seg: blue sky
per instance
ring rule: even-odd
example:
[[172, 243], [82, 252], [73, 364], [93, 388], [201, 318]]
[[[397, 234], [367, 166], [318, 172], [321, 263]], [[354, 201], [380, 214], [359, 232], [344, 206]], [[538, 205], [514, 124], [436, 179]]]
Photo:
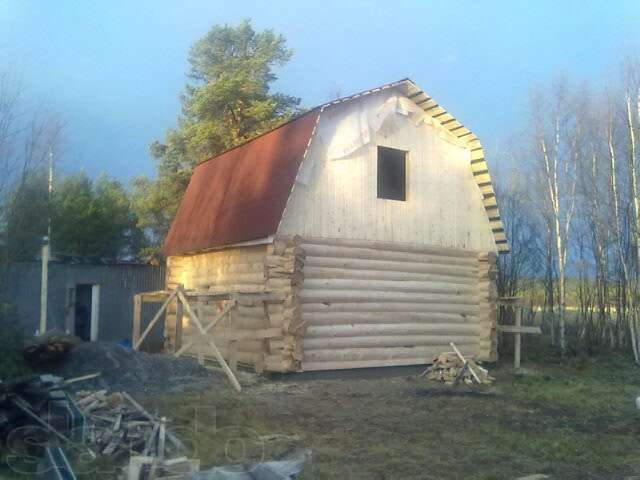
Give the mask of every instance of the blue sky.
[[174, 123], [179, 110], [179, 95], [185, 84], [186, 57], [189, 46], [216, 23], [236, 23], [244, 18], [252, 18], [256, 29], [272, 28], [286, 36], [295, 53], [290, 63], [280, 71], [276, 89], [302, 98], [303, 105], [312, 106], [324, 102], [337, 90], [347, 94], [409, 76], [479, 136], [487, 146], [494, 147], [520, 127], [530, 87], [563, 71], [574, 79], [597, 84], [609, 78], [626, 51], [637, 50], [640, 27], [640, 1], [472, 1], [446, 2], [412, 1], [215, 1], [211, 0], [153, 1], [0, 0], [0, 69], [11, 69], [22, 77], [30, 99], [56, 111], [66, 123], [65, 152], [61, 169], [67, 173], [83, 168], [92, 176], [104, 171], [124, 181], [139, 174], [153, 175], [153, 162], [147, 152], [148, 145]]

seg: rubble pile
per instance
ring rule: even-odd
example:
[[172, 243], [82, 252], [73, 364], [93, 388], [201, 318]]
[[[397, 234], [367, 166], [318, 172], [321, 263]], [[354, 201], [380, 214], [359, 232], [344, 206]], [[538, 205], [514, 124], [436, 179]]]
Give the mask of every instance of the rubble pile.
[[189, 390], [214, 388], [220, 381], [216, 373], [198, 364], [196, 359], [185, 357], [176, 357], [170, 354], [139, 351], [115, 343], [105, 342], [88, 342], [79, 344], [56, 362], [50, 362], [46, 371], [65, 378], [77, 377], [99, 372], [99, 376], [81, 383], [70, 385], [70, 390], [106, 390], [110, 392], [125, 391], [134, 396], [144, 395], [180, 393]]
[[494, 379], [489, 372], [478, 364], [471, 358], [462, 359], [456, 352], [446, 352], [433, 359], [432, 364], [421, 374], [430, 380], [440, 382], [451, 385], [461, 382], [471, 386], [473, 383], [490, 384]]

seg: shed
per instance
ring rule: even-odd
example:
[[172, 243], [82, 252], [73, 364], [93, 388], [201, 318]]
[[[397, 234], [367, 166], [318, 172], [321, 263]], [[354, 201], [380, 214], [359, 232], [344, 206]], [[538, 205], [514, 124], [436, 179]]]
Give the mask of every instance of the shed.
[[[161, 252], [167, 257], [167, 289], [181, 284], [191, 291], [269, 293], [278, 301], [241, 304], [228, 319], [210, 331], [225, 357], [232, 353], [224, 329], [244, 332], [233, 337], [236, 361], [272, 371], [303, 371], [422, 364], [448, 349], [452, 340], [463, 352], [484, 359], [496, 359], [497, 293], [495, 283], [497, 254], [509, 250], [480, 140], [411, 80], [405, 79], [321, 105], [274, 129], [196, 166]], [[208, 348], [198, 342], [196, 329], [185, 319], [181, 324], [181, 343], [192, 335], [191, 355], [207, 355]], [[207, 323], [225, 306], [203, 296], [196, 309]], [[177, 349], [175, 309], [169, 310], [164, 324], [168, 348]]]
[[[87, 341], [121, 341], [129, 339], [133, 320], [131, 305], [135, 294], [146, 291], [162, 289], [166, 276], [164, 267], [123, 262], [89, 263], [56, 259], [49, 264], [49, 275], [47, 305], [48, 315], [47, 328], [65, 331]], [[6, 264], [4, 273], [9, 281], [0, 282], [0, 296], [7, 299], [11, 307], [11, 316], [29, 335], [36, 332], [40, 324], [41, 262], [26, 261]], [[154, 306], [150, 304], [142, 315], [146, 319], [153, 315]], [[152, 338], [155, 349], [162, 348], [162, 338]]]

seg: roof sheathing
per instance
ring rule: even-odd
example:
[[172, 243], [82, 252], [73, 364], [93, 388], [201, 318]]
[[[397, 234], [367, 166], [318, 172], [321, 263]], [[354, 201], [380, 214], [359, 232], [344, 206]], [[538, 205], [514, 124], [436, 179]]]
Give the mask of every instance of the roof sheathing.
[[388, 84], [350, 96], [341, 98], [321, 106], [320, 116], [327, 107], [337, 104], [354, 100], [367, 95], [392, 88], [396, 88], [423, 109], [425, 113], [435, 120], [468, 148], [471, 154], [471, 170], [475, 181], [482, 195], [483, 205], [487, 214], [498, 253], [508, 253], [509, 249], [494, 190], [485, 157], [483, 148], [477, 136], [465, 127], [440, 105], [408, 78], [399, 81]]

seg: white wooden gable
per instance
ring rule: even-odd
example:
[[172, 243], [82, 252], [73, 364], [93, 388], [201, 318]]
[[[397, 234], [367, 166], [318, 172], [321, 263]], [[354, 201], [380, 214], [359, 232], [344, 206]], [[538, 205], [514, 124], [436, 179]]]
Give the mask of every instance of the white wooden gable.
[[[476, 136], [463, 126], [449, 113], [409, 80], [404, 80], [323, 105], [316, 126], [278, 229], [279, 234], [430, 244], [484, 251], [508, 252], [508, 246], [482, 147]], [[377, 163], [376, 158], [378, 145], [407, 150], [407, 201], [380, 200], [376, 195]]]

